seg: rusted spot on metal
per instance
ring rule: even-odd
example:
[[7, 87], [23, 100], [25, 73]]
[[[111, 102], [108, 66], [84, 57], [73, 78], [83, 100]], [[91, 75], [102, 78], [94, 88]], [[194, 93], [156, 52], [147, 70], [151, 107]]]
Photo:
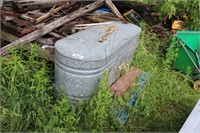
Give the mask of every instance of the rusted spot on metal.
[[137, 70], [131, 69], [118, 79], [111, 87], [109, 91], [112, 94], [118, 96], [122, 96], [127, 92], [130, 87], [132, 83], [136, 81], [137, 77], [141, 75], [142, 74], [142, 70], [140, 69], [135, 69]]

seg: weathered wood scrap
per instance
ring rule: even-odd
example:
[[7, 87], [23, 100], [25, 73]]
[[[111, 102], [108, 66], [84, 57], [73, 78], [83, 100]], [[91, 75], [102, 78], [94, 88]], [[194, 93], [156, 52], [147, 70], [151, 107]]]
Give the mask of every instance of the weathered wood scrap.
[[71, 13], [56, 20], [46, 25], [40, 29], [36, 30], [29, 34], [11, 43], [0, 49], [0, 55], [2, 56], [6, 54], [7, 49], [11, 48], [12, 47], [18, 46], [20, 44], [25, 44], [37, 39], [38, 38], [50, 32], [66, 23], [71, 21], [79, 17], [83, 16], [87, 13], [92, 11], [104, 5], [104, 0], [97, 0], [97, 1], [83, 7]]
[[13, 7], [15, 11], [20, 12], [24, 12], [33, 10], [37, 9], [41, 9], [50, 8], [54, 6], [59, 6], [65, 4], [67, 3], [65, 2], [69, 2], [73, 0], [17, 0], [13, 2], [12, 3]]
[[50, 11], [36, 19], [36, 23], [39, 23], [44, 20], [51, 16], [52, 14], [56, 13], [61, 10], [65, 8], [67, 8], [71, 6], [77, 2], [71, 2], [73, 3], [68, 3], [60, 6], [54, 9], [51, 9]]

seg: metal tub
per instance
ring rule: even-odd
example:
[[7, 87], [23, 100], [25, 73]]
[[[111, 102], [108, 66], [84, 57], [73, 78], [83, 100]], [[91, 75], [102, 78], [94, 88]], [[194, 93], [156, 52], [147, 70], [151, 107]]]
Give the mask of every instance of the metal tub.
[[139, 27], [133, 24], [123, 24], [120, 22], [112, 22], [117, 25], [117, 29], [107, 38], [107, 40], [100, 43], [98, 40], [106, 34], [106, 27], [98, 28], [92, 28], [85, 30], [79, 32], [67, 37], [60, 40], [56, 42], [55, 47], [55, 84], [58, 91], [62, 91], [67, 97], [71, 102], [77, 102], [80, 100], [86, 100], [90, 99], [94, 92], [100, 79], [103, 77], [103, 72], [108, 69], [109, 73], [109, 80], [110, 86], [116, 79], [116, 73], [119, 65], [123, 63], [128, 63], [133, 57], [135, 49], [136, 49], [138, 40], [141, 30]]

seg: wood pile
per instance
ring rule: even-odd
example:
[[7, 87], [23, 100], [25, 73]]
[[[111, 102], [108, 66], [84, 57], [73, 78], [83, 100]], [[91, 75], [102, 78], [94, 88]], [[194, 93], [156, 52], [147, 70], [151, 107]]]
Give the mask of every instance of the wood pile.
[[[75, 28], [75, 25], [80, 24], [86, 24], [104, 22], [110, 20], [120, 20], [124, 21], [123, 16], [119, 12], [111, 0], [98, 0], [91, 2], [82, 1], [66, 0], [8, 0], [4, 1], [3, 5], [0, 11], [1, 15], [1, 38], [11, 43], [4, 46], [0, 49], [0, 55], [2, 56], [6, 55], [8, 49], [12, 47], [18, 46], [20, 44], [28, 44], [33, 41], [35, 41], [42, 45], [49, 45], [53, 46], [56, 41], [62, 38], [72, 34], [80, 30]], [[94, 11], [103, 6], [107, 6], [112, 12], [107, 13], [107, 15], [95, 14]]]

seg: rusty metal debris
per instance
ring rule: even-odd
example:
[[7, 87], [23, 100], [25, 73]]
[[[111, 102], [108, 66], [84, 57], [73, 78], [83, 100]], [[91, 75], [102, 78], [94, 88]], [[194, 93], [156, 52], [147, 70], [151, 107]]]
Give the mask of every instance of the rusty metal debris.
[[107, 40], [107, 39], [117, 28], [117, 26], [109, 26], [108, 28], [107, 26], [106, 34], [102, 36], [99, 40], [99, 42], [103, 42], [103, 41]]

